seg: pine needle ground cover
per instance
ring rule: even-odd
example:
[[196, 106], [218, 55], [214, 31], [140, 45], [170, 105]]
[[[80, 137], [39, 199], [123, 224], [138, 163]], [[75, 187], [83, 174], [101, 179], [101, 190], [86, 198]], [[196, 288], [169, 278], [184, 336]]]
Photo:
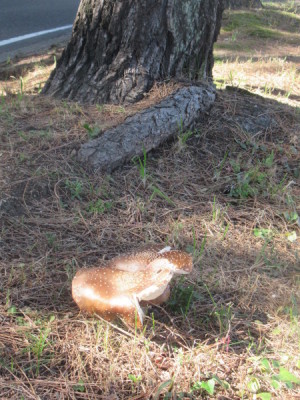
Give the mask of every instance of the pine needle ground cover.
[[[257, 87], [263, 87], [261, 81], [255, 82], [257, 64], [250, 62], [251, 92], [246, 92], [240, 82], [223, 82], [218, 92], [218, 98], [210, 113], [192, 132], [181, 132], [179, 123], [177, 138], [156, 151], [109, 175], [90, 173], [75, 160], [80, 144], [99, 134], [108, 127], [120, 123], [129, 115], [160, 100], [175, 89], [177, 84], [157, 85], [143, 102], [131, 107], [102, 105], [88, 106], [39, 96], [39, 91], [54, 65], [54, 59], [52, 53], [2, 66], [0, 112], [0, 276], [0, 397], [4, 399], [270, 399], [296, 399], [299, 394], [299, 257], [300, 253], [299, 208], [300, 195], [299, 180], [299, 100], [294, 86], [289, 96], [261, 91], [257, 94]], [[146, 243], [162, 243], [193, 254], [194, 272], [186, 278], [172, 282], [172, 296], [166, 305], [150, 308], [143, 332], [130, 330], [120, 322], [109, 324], [99, 318], [82, 315], [71, 298], [71, 281], [76, 271], [85, 266], [93, 266]], [[217, 43], [216, 56], [225, 58], [215, 66], [215, 77], [225, 75], [234, 50], [220, 54]], [[282, 62], [282, 69], [272, 70], [275, 75], [295, 70], [295, 85], [299, 84], [299, 72], [296, 59]], [[245, 76], [245, 64], [234, 57], [234, 72]], [[289, 13], [298, 19], [298, 14], [273, 5], [280, 24], [282, 13]], [[226, 18], [219, 45], [227, 36]], [[271, 35], [267, 40], [284, 40]]]

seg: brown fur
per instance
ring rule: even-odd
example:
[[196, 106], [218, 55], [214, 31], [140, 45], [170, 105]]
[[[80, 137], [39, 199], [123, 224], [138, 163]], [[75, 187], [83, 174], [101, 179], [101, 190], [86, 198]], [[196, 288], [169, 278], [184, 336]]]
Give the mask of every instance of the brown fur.
[[142, 323], [141, 310], [138, 304], [145, 305], [150, 304], [160, 304], [168, 300], [170, 293], [169, 283], [174, 273], [187, 273], [191, 271], [192, 267], [192, 259], [190, 255], [180, 251], [168, 251], [162, 254], [158, 253], [155, 249], [152, 249], [114, 258], [106, 267], [98, 267], [79, 270], [75, 276], [72, 283], [72, 295], [74, 300], [81, 310], [85, 311], [91, 314], [95, 313], [110, 321], [117, 317], [121, 318], [130, 325], [141, 327]]

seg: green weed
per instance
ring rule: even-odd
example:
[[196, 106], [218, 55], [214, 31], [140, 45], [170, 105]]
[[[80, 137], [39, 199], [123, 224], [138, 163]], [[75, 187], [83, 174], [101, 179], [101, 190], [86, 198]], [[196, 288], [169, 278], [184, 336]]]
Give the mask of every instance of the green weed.
[[57, 238], [56, 234], [51, 232], [49, 232], [45, 234], [47, 241], [47, 243], [49, 247], [55, 249], [53, 250], [57, 250], [58, 247]]
[[219, 305], [216, 303], [207, 285], [205, 283], [204, 286], [206, 289], [213, 304], [214, 308], [212, 312], [211, 311], [211, 315], [215, 317], [218, 323], [219, 327], [219, 331], [220, 335], [228, 334], [227, 333], [231, 324], [231, 320], [232, 320], [234, 316], [232, 313], [232, 304], [230, 303], [227, 305], [222, 305], [224, 304]]
[[[143, 184], [143, 187], [146, 188], [147, 184], [147, 183], [150, 179], [150, 178], [147, 173], [147, 154], [146, 150], [143, 145], [143, 157], [134, 157], [133, 160], [132, 160], [137, 167], [139, 172], [139, 174]], [[151, 201], [157, 196], [163, 199], [168, 203], [171, 205], [175, 205], [175, 204], [172, 199], [163, 192], [158, 186], [151, 183], [149, 186], [150, 190], [151, 188], [152, 193], [149, 199]]]
[[256, 394], [256, 397], [263, 400], [267, 400], [271, 399], [271, 392], [262, 392], [261, 390], [262, 386], [269, 385], [275, 393], [283, 387], [286, 389], [294, 389], [294, 386], [300, 385], [300, 379], [284, 367], [276, 360], [270, 360], [267, 358], [262, 358], [260, 362], [258, 367], [260, 371], [260, 374], [248, 376], [247, 389], [252, 393]]
[[82, 200], [83, 188], [83, 183], [77, 179], [72, 181], [68, 179], [66, 179], [65, 182], [66, 187], [68, 190], [73, 200], [75, 199]]
[[228, 223], [224, 223], [224, 230], [222, 238], [222, 240], [225, 240], [227, 234], [229, 230], [230, 224]]
[[218, 180], [223, 169], [225, 165], [226, 161], [228, 157], [228, 152], [226, 151], [223, 158], [221, 162], [216, 168], [216, 169], [214, 177], [217, 181]]
[[96, 199], [98, 200], [89, 202], [87, 207], [87, 211], [92, 214], [103, 214], [106, 212], [110, 211], [113, 205], [114, 204], [110, 201], [105, 201], [101, 199]]
[[273, 238], [274, 234], [272, 230], [263, 228], [254, 228], [253, 233], [255, 237], [261, 238], [267, 240], [265, 241], [269, 241]]
[[179, 151], [183, 150], [186, 146], [188, 139], [196, 133], [196, 132], [191, 130], [187, 130], [185, 131], [183, 127], [183, 124], [182, 119], [179, 125], [178, 144], [178, 149]]
[[209, 395], [213, 396], [215, 391], [215, 380], [213, 379], [211, 379], [207, 381], [200, 381], [193, 384], [192, 389], [193, 393], [195, 391], [203, 390], [209, 394]]
[[13, 305], [11, 306], [7, 309], [7, 313], [10, 314], [14, 315], [15, 314], [17, 313], [17, 309], [16, 306]]
[[77, 263], [75, 259], [74, 258], [70, 261], [72, 262], [67, 263], [65, 269], [67, 276], [69, 284], [70, 283], [71, 283], [74, 276], [76, 272], [77, 267]]
[[155, 333], [155, 320], [154, 313], [151, 313], [152, 328], [152, 331], [154, 335]]
[[93, 127], [92, 127], [87, 123], [86, 122], [83, 126], [86, 131], [87, 131], [89, 139], [93, 139], [98, 136], [101, 132], [101, 128], [97, 126]]
[[171, 199], [161, 190], [156, 186], [155, 185], [151, 185], [152, 193], [150, 197], [150, 201], [152, 201], [155, 196], [157, 196], [165, 200], [166, 200], [167, 203], [174, 206], [175, 204], [172, 199]]
[[118, 106], [115, 111], [117, 113], [122, 113], [120, 114], [126, 113], [126, 109], [122, 106]]
[[97, 111], [98, 110], [101, 114], [104, 110], [105, 112], [105, 105], [101, 104], [102, 105], [96, 104]]
[[18, 98], [20, 101], [23, 97], [24, 93], [24, 81], [22, 76], [19, 78], [20, 82], [20, 90], [18, 94]]
[[284, 217], [288, 223], [293, 224], [299, 221], [299, 216], [297, 212], [295, 211], [285, 211], [284, 213]]
[[164, 395], [163, 400], [170, 399], [172, 395], [172, 393], [171, 393], [174, 386], [174, 382], [173, 378], [162, 383], [158, 388], [156, 392], [153, 397], [153, 400], [158, 400], [161, 398], [161, 394], [166, 390], [167, 390], [167, 393]]
[[181, 279], [179, 283], [173, 288], [170, 299], [167, 303], [167, 306], [172, 312], [182, 314], [182, 315], [187, 316], [188, 313], [190, 309], [194, 297], [194, 287], [190, 286], [183, 286], [183, 279]]
[[193, 256], [194, 260], [200, 264], [201, 259], [204, 252], [205, 247], [207, 238], [207, 233], [205, 233], [203, 238], [200, 244], [198, 242], [196, 237], [196, 233], [194, 227], [192, 228], [193, 240], [193, 245], [188, 245], [186, 249], [189, 253], [193, 254]]
[[172, 229], [170, 237], [167, 238], [167, 244], [174, 242], [180, 242], [181, 239], [180, 238], [183, 228], [183, 223], [177, 220], [178, 221], [174, 221], [174, 222], [172, 225]]
[[45, 363], [48, 363], [48, 359], [42, 357], [45, 350], [49, 345], [50, 344], [48, 340], [47, 339], [51, 331], [50, 327], [42, 329], [41, 328], [39, 335], [29, 334], [28, 339], [31, 344], [23, 351], [33, 354], [36, 360], [35, 371], [35, 375], [38, 376], [39, 374], [41, 365]]
[[84, 393], [86, 389], [85, 390], [85, 385], [83, 380], [81, 379], [79, 379], [77, 384], [73, 386], [73, 390], [76, 392], [79, 392]]
[[137, 376], [132, 374], [128, 374], [128, 377], [131, 382], [135, 384], [139, 384], [137, 383], [141, 382], [142, 378], [142, 376], [140, 375]]
[[147, 154], [146, 150], [143, 145], [143, 156], [142, 160], [140, 157], [134, 157], [133, 160], [134, 163], [137, 167], [139, 171], [140, 177], [142, 181], [144, 188], [146, 187], [147, 177], [146, 167], [147, 163]]
[[256, 196], [260, 193], [266, 197], [270, 196], [271, 197], [278, 193], [281, 189], [282, 191], [284, 179], [277, 185], [272, 182], [273, 173], [272, 169], [274, 165], [274, 152], [272, 151], [266, 158], [261, 161], [258, 161], [257, 164], [250, 167], [243, 166], [243, 163], [238, 160], [230, 160], [230, 164], [235, 174], [235, 183], [231, 187], [229, 195], [234, 198], [243, 199]]
[[182, 149], [186, 146], [187, 141], [190, 137], [194, 135], [194, 132], [190, 130], [189, 130], [182, 133], [178, 136], [179, 144], [179, 148]]

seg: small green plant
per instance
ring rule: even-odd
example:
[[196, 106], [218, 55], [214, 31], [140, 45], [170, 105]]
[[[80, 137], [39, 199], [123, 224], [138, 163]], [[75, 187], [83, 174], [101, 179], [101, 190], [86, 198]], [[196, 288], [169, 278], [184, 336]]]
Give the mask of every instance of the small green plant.
[[100, 338], [101, 330], [102, 332], [102, 327], [100, 321], [98, 321], [100, 320], [96, 321], [96, 326], [94, 326], [95, 338], [96, 345], [98, 345], [98, 343]]
[[268, 177], [267, 173], [261, 170], [259, 166], [252, 167], [247, 171], [237, 172], [241, 167], [237, 164], [232, 163], [233, 168], [236, 173], [236, 182], [231, 188], [230, 192], [230, 196], [234, 198], [243, 199], [250, 197], [255, 197], [258, 193], [263, 191], [266, 187], [267, 177]]
[[57, 238], [55, 233], [49, 232], [47, 233], [46, 234], [47, 243], [50, 248], [57, 249]]
[[237, 40], [238, 30], [234, 30], [232, 33], [231, 37], [231, 41], [234, 42]]
[[291, 224], [293, 224], [299, 221], [299, 216], [297, 212], [295, 211], [286, 211], [285, 213], [284, 211], [284, 216], [287, 222]]
[[75, 259], [73, 258], [70, 262], [66, 264], [65, 269], [67, 276], [69, 284], [70, 283], [71, 283], [74, 276], [76, 272], [77, 263]]
[[137, 383], [141, 382], [142, 378], [142, 376], [140, 375], [137, 376], [132, 374], [128, 374], [128, 377], [131, 382], [135, 384], [139, 384]]
[[203, 238], [201, 242], [200, 249], [199, 249], [196, 251], [195, 256], [199, 259], [201, 259], [202, 256], [204, 251], [207, 239], [207, 233], [205, 233]]
[[73, 386], [73, 390], [76, 392], [79, 392], [84, 393], [86, 389], [85, 390], [85, 385], [83, 380], [81, 379], [79, 379], [77, 384]]
[[186, 147], [187, 140], [192, 136], [193, 136], [195, 132], [191, 130], [184, 131], [182, 118], [179, 125], [178, 144], [178, 150], [180, 151]]
[[194, 135], [194, 132], [190, 130], [189, 130], [182, 133], [178, 136], [179, 144], [179, 148], [182, 149], [186, 146], [187, 141], [190, 137]]
[[87, 123], [86, 122], [83, 126], [86, 131], [87, 131], [88, 135], [89, 138], [92, 139], [98, 136], [101, 132], [101, 128], [97, 126], [93, 127], [92, 127]]
[[194, 383], [192, 387], [192, 392], [196, 391], [203, 390], [209, 394], [209, 395], [213, 396], [215, 391], [215, 379], [210, 379], [206, 381], [199, 381]]
[[81, 195], [82, 197], [83, 191], [83, 185], [81, 181], [77, 180], [71, 181], [68, 179], [66, 179], [65, 182], [66, 187], [70, 193], [73, 200], [75, 199], [82, 200]]
[[115, 111], [117, 112], [115, 113], [121, 113], [122, 114], [126, 112], [126, 109], [122, 106], [118, 106]]
[[171, 243], [177, 242], [178, 244], [181, 240], [181, 235], [184, 227], [182, 222], [181, 222], [177, 220], [173, 222], [171, 232], [170, 237], [167, 238], [167, 242], [166, 243], [167, 245]]
[[44, 82], [39, 82], [37, 90], [38, 94], [40, 94], [42, 90], [42, 84], [46, 83]]
[[215, 222], [218, 218], [220, 211], [218, 207], [216, 205], [216, 196], [214, 196], [213, 203], [212, 217], [212, 221]]
[[87, 207], [87, 211], [92, 214], [103, 214], [108, 211], [111, 210], [112, 206], [112, 202], [110, 201], [105, 201], [101, 199], [99, 199], [95, 201], [89, 203]]
[[16, 306], [13, 305], [11, 306], [7, 309], [7, 313], [13, 315], [17, 313], [17, 310]]
[[100, 106], [100, 104], [96, 104], [97, 111], [98, 110], [101, 114], [104, 110], [105, 112], [105, 105], [101, 104]]
[[22, 75], [19, 79], [20, 83], [20, 90], [17, 94], [17, 95], [19, 101], [22, 100], [22, 99], [24, 95], [24, 81]]
[[23, 153], [20, 153], [19, 155], [19, 159], [21, 163], [28, 161], [30, 158], [27, 154]]
[[201, 259], [205, 248], [207, 238], [207, 234], [206, 232], [199, 246], [196, 236], [196, 233], [194, 227], [192, 228], [193, 240], [193, 245], [188, 245], [186, 249], [187, 251], [188, 252], [193, 255], [194, 259], [200, 262]]
[[273, 169], [274, 163], [274, 152], [272, 151], [268, 156], [250, 167], [241, 162], [239, 157], [237, 160], [230, 160], [230, 164], [235, 176], [235, 182], [232, 184], [229, 196], [240, 199], [245, 199], [249, 197], [254, 197], [261, 193], [265, 197], [271, 197], [283, 190], [283, 187], [285, 176], [279, 184], [275, 184], [271, 179], [274, 173]]
[[271, 168], [273, 166], [274, 160], [274, 151], [272, 150], [271, 154], [265, 158], [264, 163], [264, 164], [267, 168]]
[[216, 171], [214, 177], [217, 181], [218, 180], [223, 169], [225, 165], [226, 161], [228, 157], [228, 152], [226, 151], [222, 160], [220, 164], [217, 166]]
[[104, 349], [106, 354], [108, 354], [109, 350], [109, 346], [110, 332], [110, 328], [108, 324], [107, 323], [106, 331], [105, 329], [103, 340]]
[[224, 305], [225, 304], [218, 305], [215, 301], [207, 285], [205, 283], [204, 286], [206, 289], [213, 304], [214, 308], [212, 312], [211, 313], [216, 319], [218, 323], [219, 327], [220, 335], [227, 334], [228, 331], [230, 327], [231, 321], [232, 320], [234, 316], [232, 312], [232, 305], [231, 303]]
[[174, 385], [174, 381], [173, 379], [169, 379], [161, 384], [158, 388], [156, 392], [153, 397], [153, 400], [159, 400], [161, 397], [161, 393], [162, 395], [163, 391], [167, 390], [167, 391], [164, 396], [163, 399], [166, 400], [171, 398], [171, 393], [173, 389]]
[[144, 188], [146, 187], [147, 177], [146, 167], [147, 163], [147, 154], [146, 150], [143, 145], [143, 156], [142, 160], [140, 157], [134, 157], [133, 160], [134, 163], [137, 167], [139, 171], [139, 174], [143, 184]]
[[185, 316], [187, 315], [191, 306], [192, 301], [195, 296], [194, 289], [194, 287], [190, 286], [183, 286], [183, 280], [180, 281], [175, 288], [173, 288], [171, 296], [167, 304], [168, 307], [172, 312], [179, 313]]
[[281, 366], [277, 360], [271, 360], [264, 358], [260, 360], [259, 370], [260, 368], [260, 374], [255, 376], [256, 375], [251, 375], [248, 377], [247, 388], [251, 393], [255, 393], [257, 398], [264, 400], [271, 400], [271, 392], [261, 392], [262, 383], [270, 385], [275, 392], [281, 389], [282, 385], [287, 389], [294, 389], [294, 385], [299, 386], [300, 384], [300, 379], [295, 375], [285, 368]]
[[264, 228], [254, 228], [253, 232], [254, 236], [260, 238], [264, 239], [268, 241], [271, 240], [274, 235], [274, 232], [273, 234], [272, 230]]
[[[46, 328], [41, 329], [39, 335], [30, 334], [29, 336], [29, 340], [32, 344], [26, 348], [25, 351], [28, 352], [33, 353], [36, 359], [36, 362], [35, 375], [38, 376], [40, 371], [41, 363], [42, 363], [42, 356], [46, 348], [49, 344], [47, 340], [48, 337], [51, 331], [50, 327]], [[43, 360], [43, 361], [47, 361], [48, 360]]]
[[154, 335], [155, 333], [155, 320], [154, 313], [151, 313], [152, 328], [152, 331]]
[[231, 86], [234, 86], [235, 77], [234, 76], [234, 72], [231, 70], [230, 70], [228, 75], [228, 79]]
[[225, 240], [227, 234], [229, 229], [230, 225], [229, 223], [224, 223], [224, 230], [222, 238], [222, 240]]
[[175, 204], [172, 199], [171, 199], [161, 190], [156, 186], [155, 185], [151, 185], [151, 189], [153, 190], [152, 195], [150, 197], [150, 201], [152, 201], [155, 196], [158, 196], [163, 199], [166, 200], [169, 204], [174, 206]]

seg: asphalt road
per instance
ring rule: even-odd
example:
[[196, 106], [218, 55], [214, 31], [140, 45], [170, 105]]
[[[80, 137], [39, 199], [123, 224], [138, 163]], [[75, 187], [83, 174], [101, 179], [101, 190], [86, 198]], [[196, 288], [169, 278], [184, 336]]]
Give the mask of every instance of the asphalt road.
[[80, 0], [0, 0], [0, 62], [6, 61], [8, 57], [12, 58], [17, 55], [29, 54], [43, 49], [49, 47], [54, 44], [59, 44], [69, 39], [71, 32], [71, 27], [58, 31], [20, 40], [20, 36], [27, 35], [43, 31], [72, 25], [77, 11]]

